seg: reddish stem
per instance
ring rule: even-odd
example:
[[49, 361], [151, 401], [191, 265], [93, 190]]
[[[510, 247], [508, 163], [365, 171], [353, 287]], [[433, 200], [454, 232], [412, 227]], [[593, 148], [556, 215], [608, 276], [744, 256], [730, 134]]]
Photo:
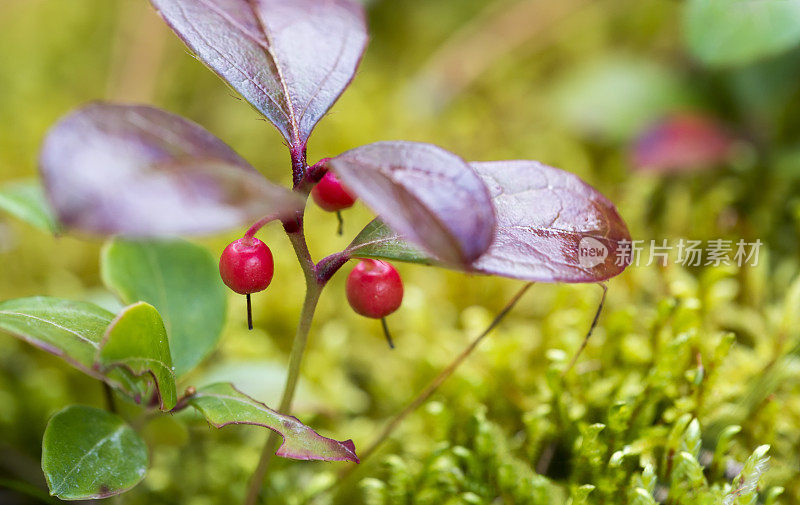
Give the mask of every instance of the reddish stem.
[[255, 223], [248, 229], [244, 235], [244, 237], [250, 238], [254, 237], [257, 232], [267, 224], [279, 218], [275, 214], [266, 216]]
[[300, 145], [293, 145], [290, 150], [292, 164], [293, 184], [294, 189], [297, 190], [302, 184], [305, 178], [308, 167], [307, 164], [307, 153], [306, 144]]

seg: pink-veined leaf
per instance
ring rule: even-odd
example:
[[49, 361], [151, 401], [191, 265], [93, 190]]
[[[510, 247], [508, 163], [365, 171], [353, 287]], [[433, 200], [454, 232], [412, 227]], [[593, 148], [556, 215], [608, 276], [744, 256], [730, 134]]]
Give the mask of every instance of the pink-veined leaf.
[[92, 103], [68, 115], [52, 127], [45, 140], [40, 156], [40, 167], [47, 195], [60, 220], [66, 227], [101, 235], [123, 235], [141, 237], [206, 234], [237, 227], [268, 214], [289, 215], [302, 207], [303, 201], [287, 189], [272, 184], [225, 144], [199, 125], [178, 116], [153, 107], [102, 103]]
[[364, 51], [368, 39], [363, 7], [352, 0], [150, 0], [164, 19], [193, 52], [275, 125], [291, 146], [303, 147], [316, 124], [331, 107], [351, 81]]
[[446, 265], [456, 268], [465, 268], [486, 251], [494, 235], [495, 217], [488, 191], [478, 174], [460, 157], [434, 145], [411, 142], [378, 142], [348, 151], [330, 160], [328, 164], [347, 187], [377, 214], [386, 225]]
[[303, 460], [348, 461], [359, 462], [352, 440], [337, 441], [320, 435], [294, 417], [281, 414], [269, 408], [264, 404], [242, 393], [229, 383], [217, 383], [199, 389], [185, 400], [187, 404], [195, 408], [206, 418], [209, 423], [218, 428], [234, 424], [241, 424], [261, 426], [274, 431], [283, 437], [283, 443], [275, 454], [287, 458]]
[[489, 274], [541, 282], [598, 282], [620, 274], [630, 262], [630, 234], [613, 204], [596, 190], [573, 174], [532, 161], [498, 161], [494, 162], [475, 162], [471, 164], [489, 188], [497, 217], [497, 232], [490, 248], [471, 266], [474, 271]]

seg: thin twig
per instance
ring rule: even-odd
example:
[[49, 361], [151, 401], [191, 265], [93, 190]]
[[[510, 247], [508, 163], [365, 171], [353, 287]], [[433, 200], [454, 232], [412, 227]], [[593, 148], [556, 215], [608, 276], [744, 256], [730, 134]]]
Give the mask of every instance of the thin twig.
[[591, 336], [597, 325], [600, 316], [604, 306], [608, 289], [606, 284], [601, 282], [597, 284], [602, 287], [603, 291], [599, 305], [589, 329], [580, 347], [573, 357], [568, 366], [562, 373], [563, 378], [575, 365], [580, 355], [586, 347]]
[[[486, 329], [480, 334], [443, 370], [429, 383], [427, 387], [404, 408], [389, 421], [383, 430], [368, 448], [360, 453], [361, 464], [370, 458], [385, 440], [386, 441], [404, 419], [427, 401], [436, 391], [458, 368], [472, 353], [476, 349], [483, 339], [491, 333], [514, 307], [522, 297], [534, 283], [530, 282], [524, 285], [495, 317]], [[343, 473], [338, 480], [339, 483], [352, 472], [357, 466], [351, 465]]]

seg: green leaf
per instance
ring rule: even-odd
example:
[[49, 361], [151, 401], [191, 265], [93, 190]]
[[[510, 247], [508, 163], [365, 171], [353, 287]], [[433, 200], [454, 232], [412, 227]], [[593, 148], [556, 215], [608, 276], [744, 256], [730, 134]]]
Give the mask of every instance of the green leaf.
[[133, 429], [117, 416], [92, 407], [73, 405], [58, 412], [50, 420], [45, 431], [42, 444], [42, 467], [51, 494], [63, 500], [79, 500], [104, 498], [122, 493], [137, 485], [144, 477], [148, 463], [148, 457], [146, 445]]
[[125, 308], [107, 328], [103, 342], [97, 356], [97, 361], [107, 368], [122, 367], [137, 376], [149, 374], [153, 377], [160, 400], [161, 410], [170, 410], [175, 406], [177, 399], [175, 379], [166, 331], [162, 320], [157, 310], [151, 305], [141, 302]]
[[632, 491], [630, 496], [629, 501], [631, 505], [656, 505], [657, 503], [650, 492], [642, 488], [637, 488]]
[[261, 426], [272, 430], [283, 437], [283, 443], [275, 454], [287, 458], [305, 460], [343, 461], [359, 461], [355, 453], [355, 448], [351, 440], [341, 442], [323, 437], [294, 417], [282, 415], [239, 391], [231, 383], [218, 383], [198, 389], [195, 394], [186, 399], [187, 404], [195, 408], [206, 418], [209, 423], [218, 428], [233, 424], [243, 424]]
[[590, 504], [589, 499], [590, 494], [594, 491], [596, 487], [590, 484], [587, 484], [572, 488], [571, 492], [570, 505], [586, 505]]
[[613, 56], [593, 61], [572, 71], [557, 87], [551, 100], [556, 114], [569, 127], [584, 135], [611, 142], [626, 142], [634, 138], [645, 128], [668, 113], [692, 103], [692, 97], [685, 85], [673, 70], [647, 60], [625, 56]]
[[51, 494], [65, 500], [86, 500], [104, 498], [126, 492], [141, 481], [147, 469], [147, 447], [138, 434], [118, 416], [96, 408], [79, 405], [71, 405], [52, 416], [47, 424], [42, 442], [42, 468]]
[[59, 224], [46, 199], [42, 188], [38, 182], [32, 181], [15, 181], [0, 188], [0, 208], [22, 220], [47, 232], [58, 233], [60, 228]]
[[95, 368], [95, 357], [101, 346], [104, 333], [114, 318], [113, 314], [93, 304], [46, 297], [33, 297], [0, 302], [0, 329], [5, 331], [41, 349], [60, 357], [74, 367], [95, 378], [106, 382], [133, 395], [139, 393], [133, 377], [121, 370], [104, 374]]
[[685, 32], [688, 46], [693, 55], [705, 64], [712, 66], [731, 66], [748, 64], [763, 58], [784, 52], [800, 44], [800, 0], [689, 0], [685, 16]]
[[738, 503], [745, 504], [756, 503], [758, 489], [760, 480], [768, 467], [768, 463], [770, 458], [767, 454], [770, 448], [769, 444], [758, 446], [745, 463], [740, 473], [733, 481], [734, 490], [728, 496], [731, 500], [727, 503]]
[[379, 219], [375, 219], [366, 226], [356, 237], [345, 251], [354, 257], [395, 260], [399, 261], [431, 265], [435, 260], [404, 240]]
[[117, 293], [125, 304], [131, 304], [141, 301], [151, 304], [161, 313], [169, 338], [169, 344], [176, 375], [180, 376], [189, 371], [202, 361], [217, 345], [224, 325], [226, 310], [226, 291], [219, 277], [217, 262], [208, 250], [185, 241], [136, 241], [113, 239], [104, 248], [101, 259], [102, 278], [107, 287]]

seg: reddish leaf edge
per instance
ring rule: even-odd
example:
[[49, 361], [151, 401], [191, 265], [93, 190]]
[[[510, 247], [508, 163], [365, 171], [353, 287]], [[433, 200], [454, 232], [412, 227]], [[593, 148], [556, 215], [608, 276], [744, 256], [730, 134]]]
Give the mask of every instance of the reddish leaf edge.
[[[457, 153], [434, 143], [417, 141], [401, 140], [383, 140], [358, 146], [347, 150], [336, 156], [324, 159], [319, 162], [326, 170], [337, 171], [335, 165], [341, 162], [341, 157], [363, 148], [396, 145], [415, 146], [431, 148], [452, 157], [463, 165], [461, 167], [472, 173], [482, 184], [483, 191], [490, 205], [487, 209], [491, 214], [492, 237], [496, 236], [498, 225], [497, 213], [488, 188], [470, 162]], [[418, 196], [404, 188], [401, 188], [402, 192], [418, 205], [426, 215], [442, 229], [447, 231], [447, 240], [455, 245], [460, 257], [456, 262], [443, 260], [433, 253], [427, 245], [414, 243], [404, 238], [402, 239], [433, 259], [437, 265], [457, 271], [469, 271], [470, 265], [479, 259], [491, 246], [493, 239], [489, 240], [485, 248], [477, 255], [465, 254], [463, 245], [459, 238], [450, 232], [448, 225], [438, 213], [432, 211], [423, 204]], [[376, 217], [399, 236], [401, 236], [386, 222], [386, 218], [376, 212]], [[359, 195], [357, 191], [351, 190], [363, 201], [363, 195]], [[350, 251], [353, 246], [352, 242], [344, 251]], [[369, 209], [374, 211], [368, 204]], [[316, 174], [321, 178], [320, 173]]]
[[[182, 401], [196, 409], [206, 420], [209, 425], [218, 429], [232, 425], [246, 425], [262, 427], [270, 430], [276, 433], [284, 441], [276, 451], [275, 455], [289, 459], [311, 461], [309, 460], [338, 462], [339, 461], [349, 461], [359, 464], [360, 460], [357, 455], [355, 445], [352, 439], [348, 439], [344, 441], [340, 441], [326, 437], [321, 435], [294, 416], [282, 414], [270, 408], [264, 403], [255, 399], [243, 392], [230, 382], [224, 382], [216, 384], [225, 384], [231, 387], [235, 391], [251, 401], [269, 411], [274, 412], [283, 417], [291, 419], [306, 427], [315, 435], [323, 439], [328, 440], [340, 445], [346, 449], [344, 456], [337, 458], [324, 458], [302, 457], [294, 455], [288, 451], [284, 450], [286, 443], [282, 433], [271, 427], [260, 423], [245, 421], [233, 421], [222, 423], [214, 423], [204, 416], [201, 410], [192, 404], [192, 399], [201, 397], [204, 395], [202, 391], [195, 392], [190, 397], [180, 400], [173, 411], [183, 408]], [[205, 395], [210, 397], [214, 395]]]
[[[465, 266], [451, 265], [441, 261], [434, 255], [427, 251], [423, 251], [408, 240], [377, 216], [374, 220], [367, 224], [365, 229], [372, 225], [376, 221], [381, 221], [392, 233], [380, 237], [369, 242], [357, 244], [354, 242], [363, 231], [363, 229], [343, 251], [334, 257], [342, 256], [346, 261], [355, 258], [369, 258], [386, 259], [428, 266], [435, 266], [461, 272], [470, 275], [493, 276], [532, 282], [549, 283], [582, 284], [602, 283], [623, 273], [632, 263], [631, 255], [624, 257], [618, 271], [589, 278], [577, 279], [553, 277], [549, 278], [493, 273], [479, 269], [475, 265], [492, 247], [499, 231], [496, 223], [494, 234], [495, 238], [486, 252]], [[616, 219], [622, 226], [622, 236], [619, 240], [587, 232], [563, 232], [572, 236], [577, 244], [584, 238], [590, 238], [598, 241], [619, 243], [632, 240], [631, 234], [627, 224], [620, 214], [616, 205], [595, 187], [576, 174], [560, 168], [544, 165], [551, 169], [563, 172], [576, 180], [580, 184], [596, 193], [602, 202], [613, 214]], [[359, 254], [357, 249], [373, 244], [401, 241], [407, 242], [409, 250], [415, 250], [426, 257], [415, 261], [411, 261], [402, 259]], [[466, 163], [474, 170], [473, 165], [479, 163], [531, 162], [536, 160], [518, 159], [506, 160], [470, 161]], [[496, 220], [498, 211], [492, 199], [492, 209]]]
[[[289, 110], [289, 117], [292, 131], [289, 139], [284, 135], [279, 126], [246, 97], [235, 89], [222, 74], [213, 68], [201, 58], [195, 54], [191, 48], [189, 39], [178, 31], [174, 25], [163, 13], [153, 0], [148, 0], [149, 4], [167, 26], [189, 50], [194, 58], [215, 75], [231, 90], [244, 100], [253, 110], [274, 126], [284, 140], [284, 144], [289, 148], [293, 161], [305, 163], [305, 154], [309, 139], [319, 124], [330, 112], [344, 93], [351, 86], [357, 75], [364, 58], [370, 39], [365, 9], [359, 2], [350, 2], [359, 8], [361, 20], [366, 35], [366, 39], [355, 65], [355, 70], [339, 92], [333, 99], [329, 108], [310, 128], [307, 135], [300, 135], [299, 128], [299, 118], [295, 117], [294, 110]], [[270, 53], [270, 58], [276, 67], [281, 68], [268, 47], [258, 43], [264, 50]], [[286, 84], [282, 75], [280, 79], [281, 85], [285, 88]], [[254, 9], [250, 1], [246, 0], [251, 9]], [[254, 16], [257, 20], [259, 15], [253, 11]]]

